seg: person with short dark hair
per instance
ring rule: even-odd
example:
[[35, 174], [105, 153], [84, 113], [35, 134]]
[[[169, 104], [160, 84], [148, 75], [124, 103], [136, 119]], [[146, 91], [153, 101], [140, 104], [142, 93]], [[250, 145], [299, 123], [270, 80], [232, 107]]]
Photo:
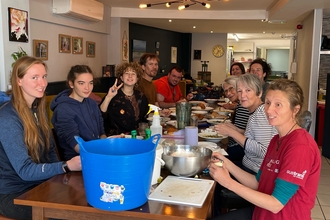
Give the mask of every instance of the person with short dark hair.
[[32, 219], [32, 210], [31, 206], [14, 205], [14, 199], [50, 178], [56, 175], [71, 171], [81, 171], [81, 163], [79, 155], [65, 162], [59, 161], [54, 144], [48, 122], [45, 105], [46, 100], [45, 96], [45, 92], [47, 85], [47, 66], [42, 60], [28, 56], [23, 56], [16, 61], [13, 67], [11, 78], [11, 99], [6, 101], [0, 108], [0, 174], [1, 178], [0, 185], [0, 214], [13, 219]]
[[61, 156], [66, 159], [69, 159], [80, 154], [79, 147], [77, 142], [73, 136], [79, 136], [86, 141], [88, 141], [106, 137], [103, 125], [103, 119], [97, 103], [89, 97], [94, 87], [94, 77], [92, 71], [89, 66], [83, 65], [72, 66], [67, 76], [67, 85], [69, 88], [58, 94], [52, 101], [50, 107], [53, 112], [54, 112], [51, 120], [58, 139]]
[[230, 70], [230, 75], [237, 76], [239, 76], [245, 74], [245, 68], [243, 64], [239, 62], [236, 62], [232, 64]]
[[257, 58], [250, 63], [250, 65], [249, 69], [250, 73], [258, 76], [262, 82], [263, 86], [263, 94], [261, 98], [261, 99], [264, 103], [267, 89], [269, 85], [270, 84], [266, 81], [269, 76], [270, 76], [272, 71], [272, 67], [271, 64], [267, 63], [265, 59], [259, 58]]
[[156, 87], [152, 81], [155, 76], [157, 75], [158, 69], [159, 59], [157, 55], [156, 54], [148, 53], [144, 53], [140, 58], [139, 64], [140, 64], [143, 70], [143, 74], [141, 79], [138, 84], [137, 89], [144, 93], [148, 100], [149, 104], [157, 105], [158, 107], [157, 96]]
[[184, 72], [182, 68], [178, 66], [173, 66], [170, 70], [167, 76], [162, 77], [154, 82], [156, 86], [157, 94], [157, 99], [158, 103], [161, 108], [166, 108], [175, 107], [176, 103], [185, 102], [191, 100], [193, 97], [192, 93], [187, 94], [187, 96], [183, 98], [179, 84], [182, 78]]

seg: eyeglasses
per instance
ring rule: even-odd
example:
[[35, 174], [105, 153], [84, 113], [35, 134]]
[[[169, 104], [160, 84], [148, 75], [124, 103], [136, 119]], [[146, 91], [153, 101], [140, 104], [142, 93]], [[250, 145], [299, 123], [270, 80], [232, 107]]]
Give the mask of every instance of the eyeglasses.
[[229, 88], [225, 90], [224, 89], [224, 94], [228, 94], [229, 92], [233, 92], [235, 88], [233, 87], [231, 87]]

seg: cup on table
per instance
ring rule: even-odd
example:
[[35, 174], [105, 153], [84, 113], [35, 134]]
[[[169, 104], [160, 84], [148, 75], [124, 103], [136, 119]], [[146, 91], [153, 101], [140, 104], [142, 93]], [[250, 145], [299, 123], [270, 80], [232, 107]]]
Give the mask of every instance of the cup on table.
[[194, 114], [191, 118], [190, 122], [190, 126], [198, 127], [198, 117], [195, 115]]
[[191, 112], [192, 104], [187, 102], [182, 102], [180, 103], [176, 103], [176, 113], [177, 127], [179, 130], [185, 128], [185, 126], [191, 125], [190, 124], [191, 116]]

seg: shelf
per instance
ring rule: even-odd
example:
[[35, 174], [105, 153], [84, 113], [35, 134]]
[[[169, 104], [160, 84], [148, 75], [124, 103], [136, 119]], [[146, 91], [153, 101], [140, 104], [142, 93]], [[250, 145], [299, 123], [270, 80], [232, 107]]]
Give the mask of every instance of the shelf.
[[238, 50], [234, 51], [236, 50], [233, 50], [234, 53], [252, 53], [255, 51], [250, 51]]
[[237, 60], [236, 62], [236, 60], [233, 62], [245, 63], [249, 63], [253, 61], [254, 60], [250, 61], [243, 61]]
[[330, 54], [330, 51], [320, 51], [320, 54]]

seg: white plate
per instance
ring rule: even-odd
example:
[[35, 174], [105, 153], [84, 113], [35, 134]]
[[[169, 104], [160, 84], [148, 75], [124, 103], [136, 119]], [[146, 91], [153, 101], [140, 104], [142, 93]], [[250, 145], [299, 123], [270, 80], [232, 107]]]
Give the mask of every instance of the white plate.
[[207, 122], [212, 125], [223, 123], [224, 119], [208, 119]]
[[205, 107], [205, 109], [203, 109], [199, 106], [194, 106], [193, 105], [192, 110], [200, 110], [205, 111], [203, 110], [208, 111], [210, 111], [214, 109], [215, 108], [209, 107]]
[[169, 120], [171, 121], [167, 121], [166, 124], [174, 126], [176, 129], [177, 125], [177, 121], [175, 120]]
[[[206, 141], [215, 142], [217, 143], [218, 142], [223, 139], [227, 137], [228, 136], [225, 136], [217, 134], [217, 132], [201, 132], [203, 133], [199, 133], [198, 136], [206, 140]], [[216, 136], [216, 135], [219, 137], [209, 137], [212, 136]]]
[[204, 99], [205, 102], [206, 100], [206, 102], [211, 104], [216, 102], [220, 100], [218, 99]]
[[207, 104], [203, 101], [189, 101], [189, 103], [191, 103], [193, 105], [198, 105], [200, 103]]
[[192, 114], [197, 114], [204, 115], [208, 113], [207, 111], [201, 111], [203, 110], [199, 111], [192, 111]]

